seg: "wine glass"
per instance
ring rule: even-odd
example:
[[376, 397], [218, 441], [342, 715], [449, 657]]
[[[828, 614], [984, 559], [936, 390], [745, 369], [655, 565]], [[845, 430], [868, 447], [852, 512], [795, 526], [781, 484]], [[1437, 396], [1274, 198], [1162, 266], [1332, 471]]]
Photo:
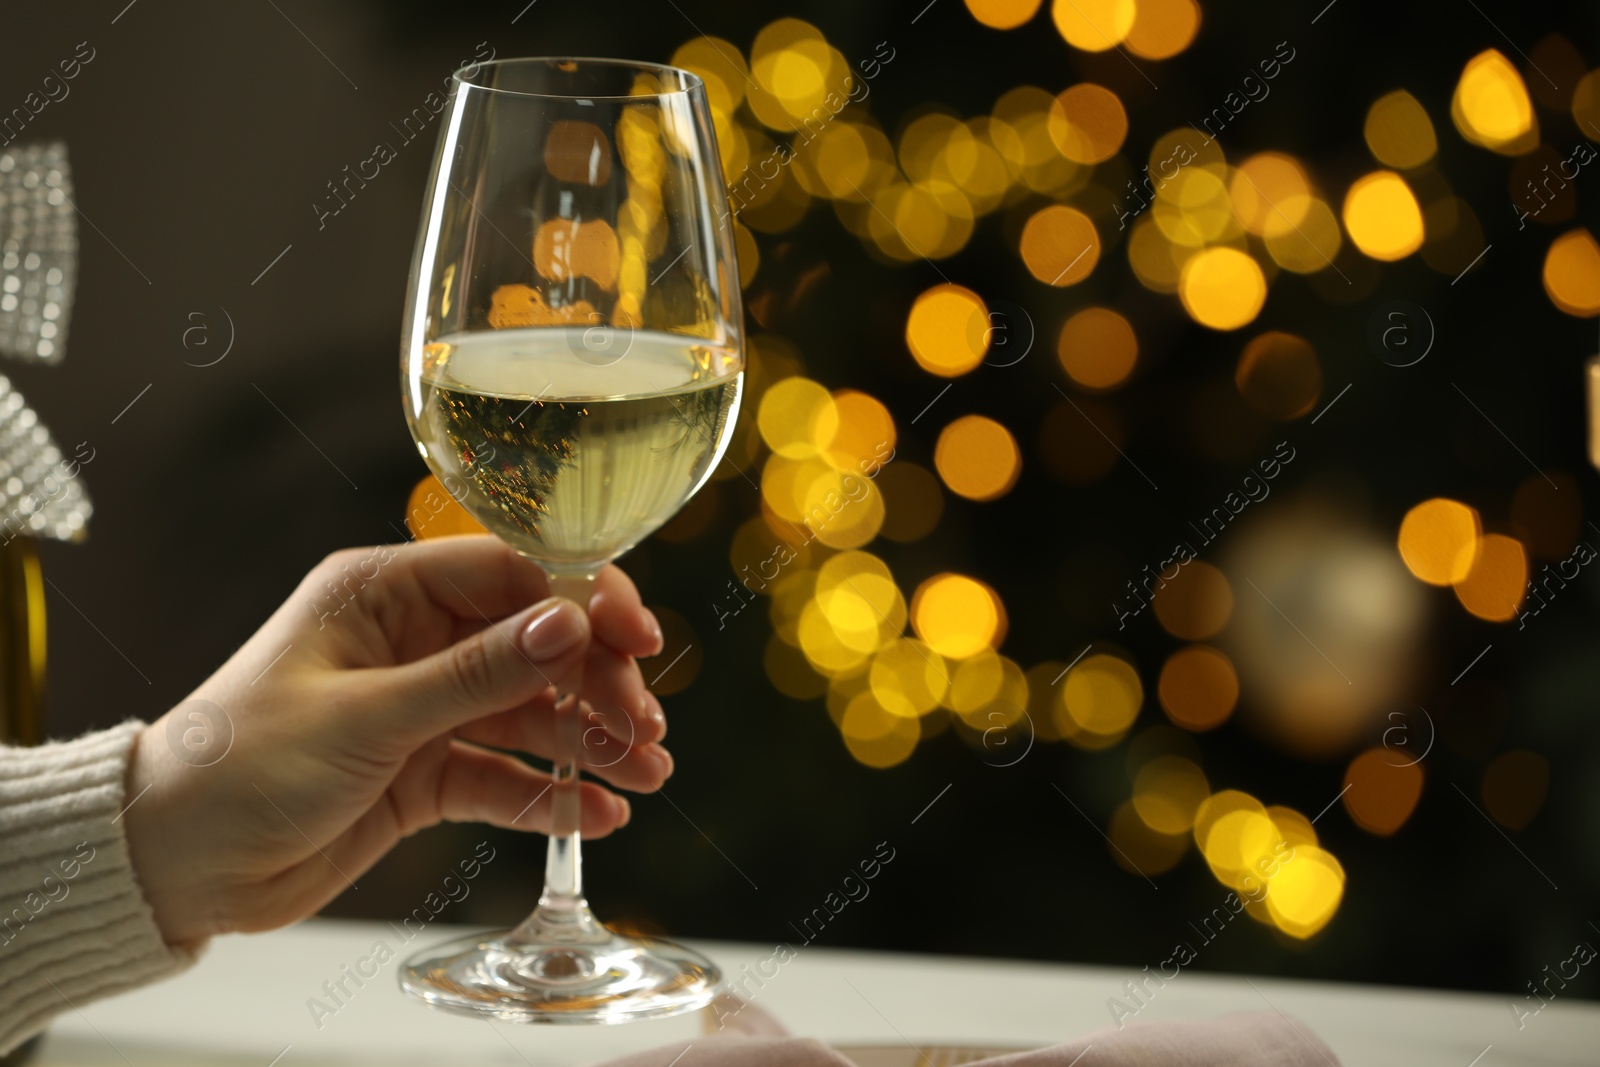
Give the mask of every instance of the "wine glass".
[[[739, 406], [743, 373], [742, 320], [733, 234], [704, 84], [692, 73], [665, 66], [606, 59], [530, 58], [472, 64], [456, 73], [441, 129], [412, 268], [402, 333], [402, 379], [406, 416], [422, 456], [451, 494], [488, 529], [545, 570], [553, 591], [587, 608], [597, 572], [673, 516], [706, 481], [727, 446]], [[578, 767], [589, 709], [573, 679], [559, 690], [551, 827], [543, 893], [530, 918], [508, 932], [459, 940], [413, 955], [400, 974], [404, 990], [437, 1007], [521, 1023], [613, 1023], [690, 1011], [711, 1002], [722, 977], [710, 960], [672, 942], [615, 933], [596, 920], [583, 895], [578, 831]]]

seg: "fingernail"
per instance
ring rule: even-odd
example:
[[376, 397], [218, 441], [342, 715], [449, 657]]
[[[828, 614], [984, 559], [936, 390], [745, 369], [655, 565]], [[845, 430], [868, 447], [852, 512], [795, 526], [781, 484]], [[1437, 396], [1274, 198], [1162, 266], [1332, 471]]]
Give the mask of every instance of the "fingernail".
[[641, 608], [642, 615], [648, 629], [655, 639], [658, 650], [664, 646], [664, 638], [662, 629], [658, 620], [652, 611], [647, 608]]
[[552, 598], [544, 609], [531, 620], [523, 630], [520, 637], [521, 648], [530, 658], [548, 660], [566, 651], [583, 638], [585, 626], [580, 610], [569, 601]]
[[631, 819], [631, 806], [625, 798], [617, 795], [613, 795], [613, 802], [617, 812], [617, 826], [625, 826]]
[[648, 757], [656, 770], [657, 776], [664, 780], [672, 775], [675, 765], [674, 761], [666, 749], [659, 746], [653, 746], [645, 750]]

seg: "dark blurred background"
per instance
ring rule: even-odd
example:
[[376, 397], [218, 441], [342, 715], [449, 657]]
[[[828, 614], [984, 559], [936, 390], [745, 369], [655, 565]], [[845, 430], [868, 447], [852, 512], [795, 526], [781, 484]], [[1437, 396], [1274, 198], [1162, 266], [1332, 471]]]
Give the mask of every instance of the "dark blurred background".
[[[683, 936], [798, 943], [797, 925], [884, 841], [896, 858], [816, 939], [830, 945], [1155, 967], [1188, 939], [1201, 968], [1516, 992], [1595, 933], [1600, 765], [1595, 571], [1587, 567], [1528, 615], [1521, 585], [1600, 536], [1589, 523], [1584, 360], [1596, 351], [1595, 172], [1573, 150], [1600, 137], [1596, 8], [1556, 3], [1227, 5], [1169, 2], [1090, 4], [1061, 22], [1029, 3], [606, 4], [108, 2], [4, 5], [0, 105], [10, 109], [87, 40], [95, 57], [19, 138], [68, 143], [80, 219], [81, 274], [64, 365], [4, 367], [67, 451], [86, 440], [97, 452], [83, 476], [97, 506], [86, 544], [47, 544], [53, 735], [162, 714], [230, 655], [320, 557], [338, 546], [395, 540], [422, 467], [402, 419], [396, 371], [400, 311], [434, 134], [431, 126], [320, 229], [313, 202], [474, 53], [609, 55], [661, 61], [719, 56], [734, 109], [720, 117], [725, 155], [757, 162], [793, 134], [773, 109], [806, 96], [812, 72], [879, 57], [869, 97], [830, 120], [858, 134], [801, 147], [772, 190], [742, 213], [752, 385], [731, 460], [687, 515], [622, 561], [668, 624], [668, 652], [645, 668], [665, 697], [678, 770], [663, 797], [639, 797], [628, 829], [588, 849], [590, 897], [602, 917]], [[893, 419], [896, 457], [881, 477], [882, 529], [808, 554], [799, 590], [717, 623], [749, 546], [760, 541], [768, 452], [754, 426], [764, 389], [799, 376], [875, 398]], [[485, 836], [501, 855], [446, 920], [513, 923], [536, 897], [543, 839], [451, 826], [406, 842], [327, 913], [399, 918]], [[844, 549], [882, 561], [918, 646], [894, 644], [874, 687], [866, 652], [828, 674], [806, 665], [850, 637], [783, 637], [826, 559]], [[1248, 837], [1261, 808], [1307, 863], [1287, 868], [1279, 904], [1207, 942], [1193, 930], [1228, 894], [1222, 829], [1202, 851], [1186, 827], [1200, 816]], [[981, 298], [1002, 339], [934, 375], [907, 348], [913, 302], [946, 283]], [[1224, 106], [1229, 121], [1167, 197], [1119, 229], [1146, 160]], [[895, 721], [896, 663], [939, 648], [967, 696]], [[1190, 531], [1286, 440], [1294, 457], [1215, 542]], [[1137, 584], [1179, 541], [1200, 551], [1154, 605], [1119, 623]], [[941, 289], [947, 316], [910, 339], [948, 355], [963, 291]], [[1412, 192], [1411, 209], [1380, 174], [1374, 202], [1346, 204], [1353, 185], [1381, 170]], [[1137, 360], [1109, 318], [1068, 321], [1090, 307], [1114, 310], [1137, 338]], [[990, 624], [967, 597], [987, 586], [1005, 613]], [[1259, 101], [1261, 61], [1292, 51]], [[203, 353], [182, 338], [199, 321], [217, 332]], [[1189, 267], [1215, 247], [1249, 256]], [[1070, 264], [1089, 222], [1098, 249]]]

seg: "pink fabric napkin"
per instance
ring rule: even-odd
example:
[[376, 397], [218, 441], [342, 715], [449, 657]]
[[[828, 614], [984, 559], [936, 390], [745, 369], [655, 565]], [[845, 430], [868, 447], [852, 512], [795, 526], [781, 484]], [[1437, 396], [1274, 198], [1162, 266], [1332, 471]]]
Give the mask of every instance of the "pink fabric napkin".
[[[1213, 1019], [1175, 1022], [1131, 1022], [1123, 1028], [1109, 1027], [1062, 1044], [984, 1060], [970, 1067], [1340, 1067], [1337, 1057], [1305, 1024], [1276, 1011], [1238, 1013]], [[735, 1019], [727, 1030], [611, 1061], [605, 1067], [850, 1067], [852, 1062], [818, 1039], [791, 1037], [775, 1019], [755, 1006], [733, 1000]]]

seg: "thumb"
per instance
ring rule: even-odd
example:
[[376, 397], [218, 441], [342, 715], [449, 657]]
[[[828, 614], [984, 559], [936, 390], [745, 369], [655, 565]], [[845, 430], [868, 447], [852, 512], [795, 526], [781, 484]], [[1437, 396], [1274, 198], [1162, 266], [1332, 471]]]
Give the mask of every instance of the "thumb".
[[590, 629], [586, 614], [572, 601], [553, 596], [429, 656], [387, 671], [389, 695], [384, 702], [386, 727], [419, 742], [484, 716], [521, 705], [580, 670], [588, 648]]

